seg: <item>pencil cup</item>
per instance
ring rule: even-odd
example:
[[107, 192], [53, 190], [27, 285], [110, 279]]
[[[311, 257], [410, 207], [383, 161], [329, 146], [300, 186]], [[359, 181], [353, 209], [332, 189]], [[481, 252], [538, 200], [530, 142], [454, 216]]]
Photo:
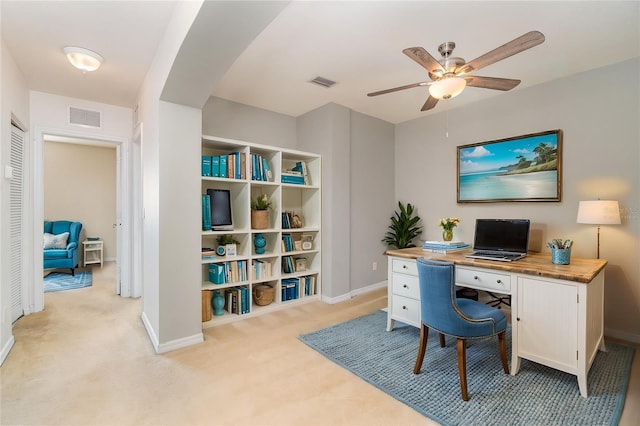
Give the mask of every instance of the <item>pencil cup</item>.
[[551, 248], [552, 260], [552, 264], [568, 265], [570, 263], [571, 249], [561, 249]]

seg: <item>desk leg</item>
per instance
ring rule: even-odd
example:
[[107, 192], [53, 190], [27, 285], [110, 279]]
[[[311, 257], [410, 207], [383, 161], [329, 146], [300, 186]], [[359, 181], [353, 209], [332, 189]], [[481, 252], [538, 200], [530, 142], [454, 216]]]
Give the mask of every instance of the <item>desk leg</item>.
[[588, 393], [587, 376], [586, 372], [579, 372], [577, 375], [579, 389], [582, 397], [586, 398], [588, 397]]
[[386, 331], [393, 331], [395, 321], [392, 319], [391, 314], [389, 311], [387, 314], [387, 326]]
[[515, 375], [518, 373], [520, 366], [521, 362], [521, 358], [516, 355], [512, 347], [512, 360], [511, 371], [511, 375]]

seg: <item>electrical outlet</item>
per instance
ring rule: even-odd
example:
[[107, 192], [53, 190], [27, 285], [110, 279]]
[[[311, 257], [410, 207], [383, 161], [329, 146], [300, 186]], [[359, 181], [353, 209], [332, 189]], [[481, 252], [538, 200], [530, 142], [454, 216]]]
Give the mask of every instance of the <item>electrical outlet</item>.
[[373, 262], [372, 266], [372, 270], [375, 271], [377, 271], [377, 262]]

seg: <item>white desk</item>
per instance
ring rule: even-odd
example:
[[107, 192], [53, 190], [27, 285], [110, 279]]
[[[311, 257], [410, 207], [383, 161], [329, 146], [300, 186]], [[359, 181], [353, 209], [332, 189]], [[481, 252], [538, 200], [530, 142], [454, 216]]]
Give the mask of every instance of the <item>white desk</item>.
[[85, 267], [89, 264], [100, 264], [101, 268], [103, 267], [103, 240], [86, 240], [82, 242], [83, 246], [84, 261], [83, 263]]
[[464, 258], [464, 251], [445, 255], [428, 253], [419, 248], [389, 250], [385, 253], [388, 257], [388, 316], [387, 331], [393, 330], [395, 320], [414, 326], [420, 327], [420, 298], [417, 269], [415, 259], [421, 257], [451, 261], [456, 264], [456, 285], [511, 295], [512, 354], [511, 375], [517, 374], [522, 358], [530, 360], [577, 376], [580, 393], [584, 397], [588, 396], [587, 375], [598, 349], [605, 350], [603, 333], [604, 303], [604, 270], [607, 260], [571, 258], [571, 265], [552, 265], [550, 255], [531, 254], [524, 259], [514, 262], [502, 262]]

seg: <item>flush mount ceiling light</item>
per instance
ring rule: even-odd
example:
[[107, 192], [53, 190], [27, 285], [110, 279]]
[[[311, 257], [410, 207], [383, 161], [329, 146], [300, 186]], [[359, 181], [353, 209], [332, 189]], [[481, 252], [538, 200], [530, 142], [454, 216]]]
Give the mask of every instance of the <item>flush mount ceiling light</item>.
[[63, 51], [72, 65], [84, 72], [90, 71], [94, 71], [99, 68], [99, 67], [103, 61], [103, 57], [95, 52], [84, 48], [71, 46], [63, 47]]
[[459, 95], [463, 91], [466, 86], [466, 80], [459, 77], [452, 76], [450, 77], [446, 77], [431, 84], [429, 88], [429, 92], [431, 96], [437, 99], [444, 100], [453, 98]]

